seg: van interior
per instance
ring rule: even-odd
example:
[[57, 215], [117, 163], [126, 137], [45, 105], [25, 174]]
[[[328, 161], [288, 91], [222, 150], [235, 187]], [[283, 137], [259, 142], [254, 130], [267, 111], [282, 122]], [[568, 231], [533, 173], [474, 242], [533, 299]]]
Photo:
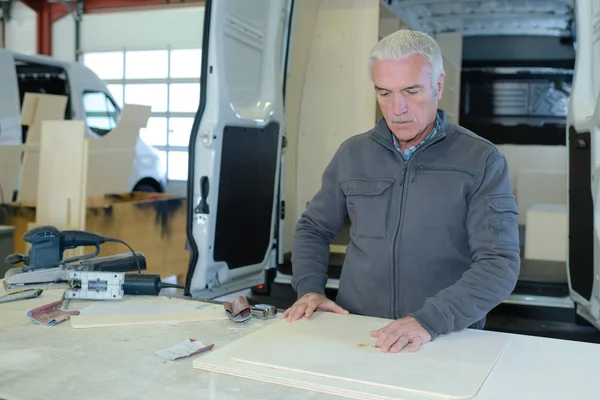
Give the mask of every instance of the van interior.
[[[68, 96], [64, 119], [71, 120], [71, 109], [69, 87], [67, 75], [64, 69], [59, 67], [17, 60], [15, 63], [17, 73], [20, 98], [20, 104], [23, 104], [25, 93], [38, 93], [60, 95]], [[26, 142], [28, 126], [22, 126], [22, 141]]]
[[[517, 300], [506, 301], [493, 312], [489, 323], [492, 327], [496, 316], [504, 321], [493, 327], [502, 330], [508, 326], [534, 334], [547, 330], [548, 324], [563, 323], [568, 325], [552, 325], [559, 331], [564, 328], [569, 331], [581, 329], [582, 335], [597, 335], [597, 330], [573, 312], [574, 306], [570, 298], [569, 279], [573, 285], [585, 281], [590, 293], [593, 280], [593, 253], [587, 244], [591, 241], [589, 191], [589, 160], [572, 156], [567, 131], [569, 100], [574, 79], [576, 47], [574, 4], [568, 1], [529, 2], [521, 7], [517, 2], [487, 1], [485, 6], [500, 13], [498, 18], [488, 17], [476, 9], [484, 2], [470, 1], [443, 2], [391, 0], [381, 2], [381, 17], [390, 20], [396, 17], [405, 22], [403, 26], [428, 31], [434, 35], [449, 32], [462, 32], [459, 66], [458, 123], [498, 146], [508, 159], [513, 189], [529, 201], [520, 204], [519, 225], [522, 261], [519, 280], [513, 294]], [[571, 271], [564, 260], [527, 258], [527, 210], [535, 203], [558, 203], [567, 207], [567, 199], [570, 203], [570, 234], [586, 251], [571, 251]], [[334, 299], [345, 258], [344, 248], [350, 239], [350, 224], [349, 219], [331, 247], [327, 295]], [[268, 270], [267, 284], [252, 289], [259, 302], [267, 292], [285, 295], [279, 284], [289, 285], [292, 274], [291, 251], [287, 249], [275, 271]], [[550, 171], [555, 178], [523, 189], [520, 171], [531, 172]], [[567, 176], [571, 177], [571, 188], [580, 187], [577, 191], [567, 189]], [[290, 306], [294, 293], [280, 305]], [[589, 214], [578, 216], [577, 209], [584, 210]]]

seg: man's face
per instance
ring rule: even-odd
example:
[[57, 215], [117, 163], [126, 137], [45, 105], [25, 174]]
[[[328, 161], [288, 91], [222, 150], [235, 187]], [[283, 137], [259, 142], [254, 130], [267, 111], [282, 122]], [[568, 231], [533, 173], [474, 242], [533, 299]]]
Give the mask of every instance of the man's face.
[[401, 60], [394, 61], [388, 60], [374, 60], [372, 64], [372, 73], [379, 106], [388, 126], [401, 143], [403, 150], [421, 141], [429, 132], [435, 121], [438, 103], [442, 96], [443, 82], [443, 75], [437, 83], [437, 94], [434, 90], [432, 83], [432, 69], [426, 56], [416, 54]]

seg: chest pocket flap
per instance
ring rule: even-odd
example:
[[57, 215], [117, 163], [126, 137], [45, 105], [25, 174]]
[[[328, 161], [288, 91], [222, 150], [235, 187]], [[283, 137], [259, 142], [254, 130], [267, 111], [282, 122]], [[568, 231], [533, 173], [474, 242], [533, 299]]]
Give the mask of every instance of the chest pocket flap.
[[341, 188], [346, 197], [346, 203], [351, 223], [351, 234], [357, 237], [382, 239], [386, 237], [391, 197], [391, 188], [395, 181], [394, 179], [380, 179], [350, 178], [345, 180], [341, 184]]

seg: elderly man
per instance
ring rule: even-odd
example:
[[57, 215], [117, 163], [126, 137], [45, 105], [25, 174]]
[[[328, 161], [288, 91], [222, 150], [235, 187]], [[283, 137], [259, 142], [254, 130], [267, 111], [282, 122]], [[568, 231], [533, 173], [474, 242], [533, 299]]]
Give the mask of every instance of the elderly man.
[[[340, 146], [323, 174], [322, 186], [297, 223], [292, 259], [293, 267], [293, 286], [299, 298], [282, 316], [290, 321], [311, 317], [316, 310], [389, 318], [395, 321], [371, 333], [382, 352], [397, 352], [410, 344], [409, 351], [414, 351], [439, 335], [468, 328], [482, 329], [488, 312], [508, 297], [517, 282], [520, 266], [517, 208], [510, 181], [506, 159], [495, 146], [466, 129], [451, 122], [438, 106], [444, 87], [444, 71], [440, 48], [431, 36], [417, 31], [401, 30], [382, 39], [373, 49], [370, 60], [372, 77], [377, 98], [383, 117], [371, 131], [351, 137]], [[341, 230], [347, 216], [351, 222], [350, 238], [335, 303], [325, 297], [330, 243]]]

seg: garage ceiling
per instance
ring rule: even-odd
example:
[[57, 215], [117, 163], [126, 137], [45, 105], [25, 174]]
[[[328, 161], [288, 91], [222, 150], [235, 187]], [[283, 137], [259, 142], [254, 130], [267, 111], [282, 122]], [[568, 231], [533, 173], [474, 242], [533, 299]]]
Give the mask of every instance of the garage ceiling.
[[431, 34], [446, 32], [460, 32], [464, 35], [533, 35], [572, 36], [572, 21], [574, 14], [573, 6], [574, 0], [382, 0], [383, 4], [393, 13], [405, 22], [410, 28], [427, 32]]

